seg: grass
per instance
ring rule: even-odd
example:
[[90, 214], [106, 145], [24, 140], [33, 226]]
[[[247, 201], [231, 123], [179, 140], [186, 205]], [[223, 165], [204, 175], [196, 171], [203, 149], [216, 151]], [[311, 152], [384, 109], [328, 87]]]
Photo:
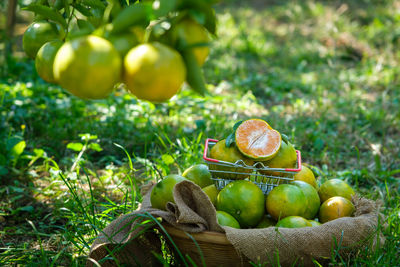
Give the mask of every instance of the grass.
[[2, 66], [0, 83], [0, 265], [57, 266], [80, 266], [84, 264], [91, 242], [100, 230], [115, 218], [137, 208], [142, 198], [138, 187], [169, 173], [181, 173], [186, 168], [200, 161], [205, 137], [222, 138], [228, 135], [233, 124], [240, 119], [259, 117], [267, 120], [275, 128], [289, 136], [298, 149], [302, 151], [303, 160], [313, 165], [320, 181], [337, 177], [346, 180], [363, 196], [382, 201], [385, 220], [378, 230], [383, 232], [386, 239], [385, 245], [373, 251], [371, 246], [356, 251], [350, 259], [342, 259], [336, 254], [332, 255], [331, 264], [349, 266], [394, 266], [399, 263], [400, 239], [400, 150], [399, 144], [400, 120], [400, 71], [399, 62], [400, 34], [399, 1], [245, 1], [225, 1], [217, 6], [218, 22], [218, 38], [214, 41], [209, 59], [203, 68], [212, 95], [202, 98], [185, 89], [169, 102], [156, 105], [138, 100], [123, 91], [117, 91], [109, 98], [99, 101], [84, 101], [70, 96], [57, 86], [44, 83], [35, 72], [33, 62], [23, 58], [8, 57]]

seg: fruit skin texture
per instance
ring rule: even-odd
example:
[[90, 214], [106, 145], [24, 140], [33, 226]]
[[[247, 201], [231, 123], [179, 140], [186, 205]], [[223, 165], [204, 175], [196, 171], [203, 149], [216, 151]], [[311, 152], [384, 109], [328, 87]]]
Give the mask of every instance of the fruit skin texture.
[[243, 180], [242, 180], [232, 182], [225, 187], [221, 190], [217, 197], [216, 209], [221, 211], [225, 211], [234, 217], [239, 223], [242, 228], [252, 227], [256, 226], [261, 219], [264, 214], [265, 210], [264, 205], [265, 201], [264, 196], [260, 188], [252, 182]]
[[343, 197], [338, 196], [327, 199], [322, 205], [321, 205], [319, 213], [319, 220], [321, 223], [325, 223], [332, 220], [343, 217], [350, 217], [354, 213], [355, 209], [354, 205], [347, 199]]
[[307, 166], [303, 165], [300, 171], [294, 175], [294, 180], [298, 180], [303, 181], [311, 185], [316, 189], [318, 190], [318, 186], [314, 175], [313, 173]]
[[47, 82], [51, 83], [55, 83], [55, 79], [53, 73], [53, 69], [54, 59], [58, 50], [62, 46], [63, 42], [60, 40], [54, 40], [44, 44], [39, 50], [37, 53], [35, 60], [35, 67], [38, 74], [41, 78]]
[[202, 189], [210, 199], [213, 205], [214, 205], [215, 207], [216, 203], [217, 196], [219, 192], [215, 185], [213, 184], [208, 186], [207, 186], [203, 188]]
[[28, 56], [33, 59], [35, 58], [38, 51], [45, 43], [54, 40], [61, 40], [63, 37], [63, 32], [58, 30], [56, 24], [44, 21], [37, 21], [39, 22], [34, 22], [28, 27], [23, 36], [23, 49]]
[[[175, 40], [175, 42], [179, 42], [179, 38], [186, 43], [189, 47], [190, 45], [203, 44], [210, 42], [209, 36], [205, 28], [194, 20], [187, 18], [182, 21], [176, 25], [176, 26], [173, 30], [173, 37]], [[199, 46], [197, 47], [193, 47], [193, 52], [199, 65], [202, 66], [206, 60], [208, 56], [209, 52], [209, 46]]]
[[174, 202], [173, 195], [173, 189], [176, 184], [186, 179], [180, 175], [176, 175], [172, 174], [173, 175], [168, 175], [164, 177], [161, 181], [159, 181], [153, 189], [150, 198], [152, 207], [158, 209], [165, 210], [165, 209], [167, 202]]
[[320, 188], [318, 192], [320, 197], [321, 203], [325, 202], [328, 199], [335, 196], [340, 196], [345, 198], [349, 200], [351, 200], [352, 195], [356, 194], [355, 193], [353, 189], [345, 182], [339, 179], [330, 179], [323, 183]]
[[198, 164], [190, 167], [183, 172], [182, 176], [198, 185], [202, 188], [213, 184], [213, 182], [211, 178], [211, 173], [210, 173], [207, 165], [203, 164]]
[[93, 35], [89, 35], [74, 39], [64, 44], [57, 53], [54, 62], [54, 77], [58, 83], [72, 94], [83, 99], [101, 99], [107, 97], [112, 91], [114, 86], [120, 78], [121, 72], [121, 60], [118, 53], [109, 41]]
[[235, 141], [238, 148], [241, 153], [246, 156], [253, 159], [260, 160], [267, 160], [273, 158], [278, 152], [280, 148], [281, 144], [281, 136], [279, 132], [275, 130], [266, 122], [260, 119], [251, 119], [243, 122], [239, 125], [235, 132]]
[[304, 194], [306, 198], [306, 209], [302, 216], [303, 217], [307, 219], [313, 219], [317, 215], [320, 205], [320, 199], [317, 191], [314, 187], [307, 183], [302, 181], [299, 181], [295, 180], [290, 183], [300, 188]]
[[311, 223], [312, 227], [313, 227], [321, 225], [322, 224], [314, 220], [307, 220]]
[[276, 225], [276, 227], [290, 228], [294, 228], [311, 227], [312, 225], [309, 221], [302, 217], [298, 216], [289, 216], [280, 220]]
[[306, 197], [300, 188], [294, 185], [290, 184], [283, 184], [274, 188], [268, 195], [266, 201], [266, 207], [267, 211], [275, 220], [279, 220], [289, 216], [302, 216], [306, 210], [306, 205], [307, 201]]
[[[241, 160], [247, 165], [252, 166], [254, 162], [252, 159], [249, 159], [242, 155], [238, 149], [233, 145], [227, 148], [225, 144], [225, 139], [224, 139], [217, 142], [210, 150], [210, 157], [216, 159], [228, 162], [235, 163], [236, 161]], [[250, 173], [253, 171], [250, 169], [235, 167], [223, 166], [214, 164], [210, 164], [210, 169], [213, 170], [225, 171], [234, 172]], [[250, 175], [244, 174], [220, 173], [214, 173], [214, 175], [220, 178], [240, 180], [238, 179], [245, 179]]]
[[[293, 145], [289, 142], [283, 141], [282, 139], [280, 148], [277, 154], [271, 159], [267, 161], [263, 161], [262, 163], [266, 166], [270, 167], [271, 168], [293, 168], [296, 166], [297, 158], [297, 154], [295, 149]], [[259, 172], [265, 175], [278, 176], [287, 176], [285, 175], [287, 174], [278, 172], [270, 171], [261, 171]]]
[[218, 224], [219, 224], [222, 226], [228, 226], [234, 228], [240, 229], [240, 227], [239, 223], [233, 216], [226, 212], [217, 210], [216, 212]]
[[179, 91], [186, 77], [186, 67], [180, 54], [173, 49], [160, 43], [155, 42], [153, 43], [142, 44], [131, 49], [125, 57], [124, 60], [124, 81], [130, 92], [140, 99], [155, 102], [162, 102], [168, 100]]
[[276, 225], [276, 221], [272, 219], [269, 215], [264, 215], [260, 222], [257, 224], [256, 228], [265, 228]]

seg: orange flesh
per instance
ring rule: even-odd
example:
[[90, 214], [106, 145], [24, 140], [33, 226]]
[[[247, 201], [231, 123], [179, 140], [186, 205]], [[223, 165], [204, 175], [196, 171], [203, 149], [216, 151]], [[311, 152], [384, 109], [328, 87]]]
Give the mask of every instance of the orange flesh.
[[259, 159], [268, 159], [274, 156], [278, 151], [280, 147], [281, 141], [281, 136], [279, 132], [271, 128], [268, 123], [262, 120], [256, 119], [252, 119], [244, 122], [237, 128], [235, 136], [236, 144], [239, 150], [245, 155], [252, 158]]

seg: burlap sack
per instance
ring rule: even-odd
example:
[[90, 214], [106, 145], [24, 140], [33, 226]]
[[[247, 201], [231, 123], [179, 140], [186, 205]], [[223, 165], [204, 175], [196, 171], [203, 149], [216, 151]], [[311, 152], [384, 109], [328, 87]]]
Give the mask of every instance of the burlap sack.
[[151, 189], [145, 194], [143, 203], [138, 210], [118, 218], [109, 224], [93, 243], [87, 262], [87, 266], [99, 265], [104, 266], [114, 266], [124, 264], [131, 266], [156, 266], [161, 264], [154, 255], [161, 254], [161, 244], [159, 236], [153, 231], [149, 230], [158, 225], [154, 221], [143, 224], [149, 217], [160, 218], [177, 228], [181, 230], [193, 233], [198, 233], [206, 230], [226, 233], [226, 237], [243, 257], [243, 263], [252, 262], [276, 265], [278, 257], [281, 266], [288, 266], [294, 263], [306, 266], [314, 266], [313, 260], [323, 264], [331, 258], [332, 249], [337, 249], [342, 257], [347, 256], [353, 249], [366, 245], [376, 245], [376, 239], [381, 246], [385, 240], [382, 235], [377, 239], [376, 231], [379, 215], [378, 208], [375, 202], [361, 197], [352, 198], [356, 209], [355, 216], [342, 218], [329, 222], [317, 227], [310, 227], [293, 229], [272, 227], [261, 229], [238, 229], [218, 226], [215, 208], [201, 188], [189, 181], [182, 181], [174, 187], [174, 199], [176, 204], [172, 203], [167, 203], [167, 212], [151, 208], [150, 201], [150, 195]]

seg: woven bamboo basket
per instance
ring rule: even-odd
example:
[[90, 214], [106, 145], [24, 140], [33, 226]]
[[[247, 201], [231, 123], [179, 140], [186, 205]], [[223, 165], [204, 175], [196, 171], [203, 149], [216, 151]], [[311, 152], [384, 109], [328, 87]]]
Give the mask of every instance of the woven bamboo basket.
[[227, 239], [225, 234], [216, 232], [206, 231], [199, 233], [187, 233], [167, 224], [163, 224], [163, 226], [179, 249], [184, 256], [189, 256], [197, 266], [205, 266], [209, 267], [214, 266], [240, 266], [242, 261], [243, 266], [253, 266], [248, 263], [250, 261], [243, 255], [239, 254]]

